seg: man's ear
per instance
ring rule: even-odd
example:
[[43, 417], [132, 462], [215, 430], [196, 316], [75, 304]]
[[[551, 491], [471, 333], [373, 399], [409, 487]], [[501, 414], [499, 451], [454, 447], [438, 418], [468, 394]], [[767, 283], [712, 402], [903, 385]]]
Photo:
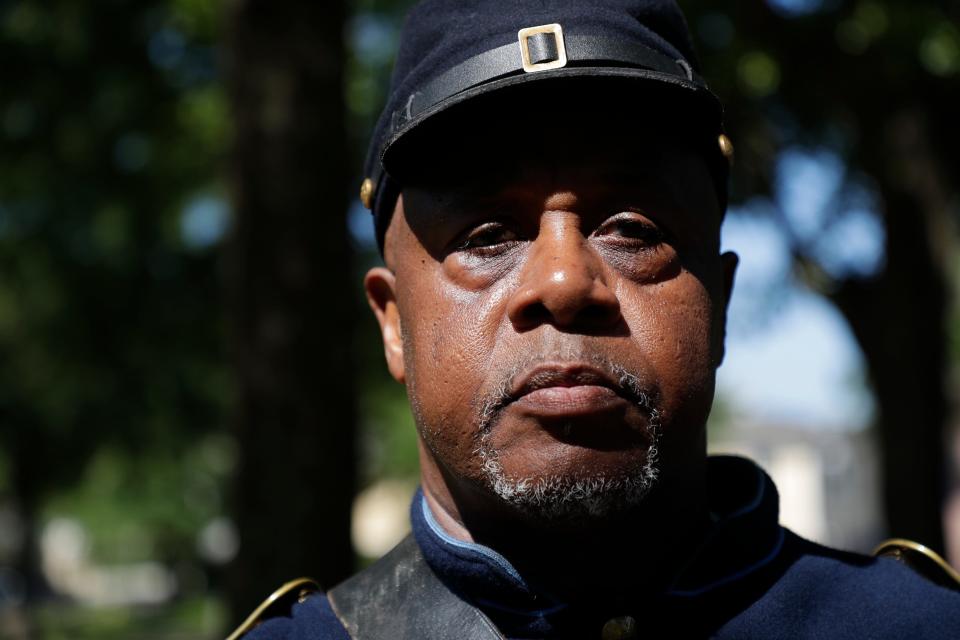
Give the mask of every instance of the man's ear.
[[378, 321], [381, 331], [386, 361], [390, 373], [399, 383], [405, 383], [405, 371], [403, 353], [403, 342], [398, 309], [396, 299], [396, 288], [395, 275], [388, 269], [384, 267], [375, 267], [368, 271], [364, 280], [364, 285], [368, 302]]
[[739, 261], [737, 254], [733, 252], [726, 252], [720, 255], [722, 278], [722, 293], [723, 297], [722, 330], [721, 341], [719, 355], [716, 365], [718, 366], [722, 363], [725, 353], [726, 330], [728, 310], [733, 291], [736, 271]]

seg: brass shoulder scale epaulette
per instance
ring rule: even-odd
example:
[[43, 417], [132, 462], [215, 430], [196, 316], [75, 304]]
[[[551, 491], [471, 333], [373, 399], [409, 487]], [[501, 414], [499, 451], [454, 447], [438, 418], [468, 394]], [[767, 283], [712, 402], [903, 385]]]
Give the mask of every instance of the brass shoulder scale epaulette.
[[254, 628], [264, 619], [288, 613], [295, 603], [302, 602], [311, 594], [322, 590], [318, 582], [309, 578], [299, 578], [286, 583], [276, 590], [253, 611], [242, 624], [229, 635], [226, 640], [237, 640]]
[[923, 577], [940, 586], [955, 590], [960, 592], [960, 574], [952, 567], [938, 554], [924, 545], [905, 539], [891, 539], [883, 542], [875, 548], [872, 555], [876, 557], [891, 557], [907, 566]]

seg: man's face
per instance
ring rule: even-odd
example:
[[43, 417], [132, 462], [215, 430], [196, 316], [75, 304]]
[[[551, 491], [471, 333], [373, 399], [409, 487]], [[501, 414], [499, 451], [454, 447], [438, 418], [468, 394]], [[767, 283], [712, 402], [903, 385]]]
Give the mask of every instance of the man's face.
[[390, 271], [375, 268], [367, 276], [368, 295], [380, 319], [391, 373], [406, 385], [427, 458], [450, 483], [489, 494], [525, 513], [544, 518], [598, 515], [637, 504], [661, 474], [698, 465], [705, 454], [703, 429], [713, 397], [715, 369], [722, 359], [724, 315], [736, 258], [718, 254], [720, 214], [707, 168], [694, 153], [664, 144], [639, 149], [584, 136], [507, 166], [443, 177], [404, 189], [387, 233], [385, 254]]

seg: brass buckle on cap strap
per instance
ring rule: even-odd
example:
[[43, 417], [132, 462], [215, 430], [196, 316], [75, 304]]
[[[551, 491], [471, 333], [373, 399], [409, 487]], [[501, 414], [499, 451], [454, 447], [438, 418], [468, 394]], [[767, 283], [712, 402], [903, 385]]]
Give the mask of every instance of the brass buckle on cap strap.
[[524, 72], [531, 73], [561, 68], [567, 65], [567, 57], [561, 24], [554, 23], [545, 25], [525, 28], [518, 31], [518, 38], [520, 46], [522, 64]]

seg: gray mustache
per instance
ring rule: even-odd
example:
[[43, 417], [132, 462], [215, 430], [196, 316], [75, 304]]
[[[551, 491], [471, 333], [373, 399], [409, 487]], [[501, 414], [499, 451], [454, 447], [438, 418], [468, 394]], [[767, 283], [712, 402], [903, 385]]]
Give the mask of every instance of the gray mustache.
[[659, 405], [659, 393], [656, 386], [645, 381], [638, 375], [628, 370], [622, 365], [600, 354], [580, 351], [539, 354], [513, 366], [500, 377], [500, 381], [485, 401], [481, 409], [480, 432], [486, 432], [491, 428], [502, 410], [515, 399], [510, 391], [521, 376], [532, 368], [544, 363], [561, 364], [587, 364], [605, 373], [607, 377], [616, 383], [618, 393], [632, 402], [647, 414], [652, 423], [657, 423], [660, 414]]

